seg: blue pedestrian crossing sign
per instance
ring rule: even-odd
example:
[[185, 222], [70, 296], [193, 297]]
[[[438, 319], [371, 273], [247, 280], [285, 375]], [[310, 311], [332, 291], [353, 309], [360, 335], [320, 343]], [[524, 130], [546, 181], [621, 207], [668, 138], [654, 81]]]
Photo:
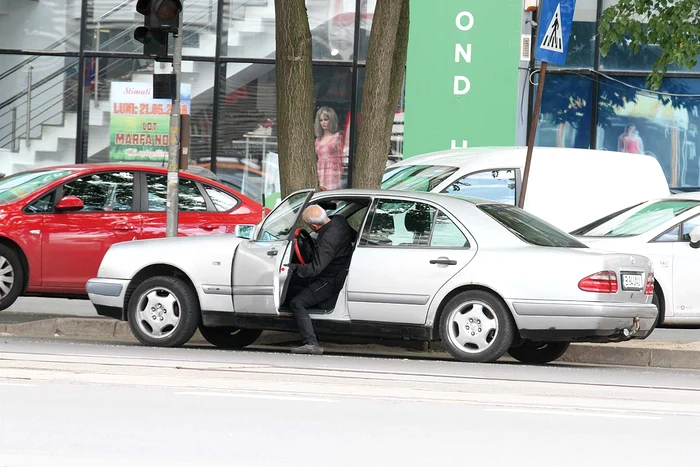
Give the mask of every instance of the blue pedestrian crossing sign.
[[576, 0], [542, 0], [541, 4], [540, 15], [539, 28], [537, 37], [535, 58], [538, 60], [558, 65], [564, 65], [566, 61], [566, 56], [573, 20], [575, 5]]

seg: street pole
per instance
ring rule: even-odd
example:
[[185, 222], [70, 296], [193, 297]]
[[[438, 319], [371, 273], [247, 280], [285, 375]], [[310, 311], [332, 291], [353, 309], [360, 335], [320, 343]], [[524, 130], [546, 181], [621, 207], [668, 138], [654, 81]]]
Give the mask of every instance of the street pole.
[[169, 156], [168, 161], [166, 217], [166, 237], [176, 237], [178, 232], [179, 176], [179, 156], [180, 134], [180, 87], [181, 77], [183, 18], [184, 15], [180, 14], [178, 32], [174, 34], [173, 55], [173, 73], [175, 77], [175, 87], [170, 119]]
[[540, 68], [537, 93], [533, 113], [528, 141], [527, 153], [520, 196], [518, 203], [518, 207], [522, 209], [524, 206], [525, 198], [527, 190], [532, 156], [540, 112], [546, 75], [547, 66], [547, 62], [543, 61]]

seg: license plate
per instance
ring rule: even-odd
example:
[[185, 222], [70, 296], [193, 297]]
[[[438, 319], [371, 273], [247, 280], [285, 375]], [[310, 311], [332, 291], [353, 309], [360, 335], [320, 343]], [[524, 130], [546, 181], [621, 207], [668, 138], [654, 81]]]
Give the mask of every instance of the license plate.
[[640, 274], [622, 274], [622, 290], [642, 290], [643, 286], [642, 275]]

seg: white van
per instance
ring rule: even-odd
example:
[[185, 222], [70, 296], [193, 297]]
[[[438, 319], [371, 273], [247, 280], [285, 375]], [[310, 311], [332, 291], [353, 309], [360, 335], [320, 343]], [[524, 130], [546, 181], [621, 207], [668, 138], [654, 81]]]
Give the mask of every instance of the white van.
[[[533, 151], [530, 174], [524, 209], [567, 232], [588, 224], [607, 215], [651, 199], [669, 196], [670, 192], [664, 173], [657, 160], [650, 156], [606, 151], [563, 148], [536, 147]], [[482, 198], [517, 205], [520, 194], [527, 147], [484, 147], [443, 151], [412, 157], [386, 168], [381, 188], [414, 191], [427, 191]]]

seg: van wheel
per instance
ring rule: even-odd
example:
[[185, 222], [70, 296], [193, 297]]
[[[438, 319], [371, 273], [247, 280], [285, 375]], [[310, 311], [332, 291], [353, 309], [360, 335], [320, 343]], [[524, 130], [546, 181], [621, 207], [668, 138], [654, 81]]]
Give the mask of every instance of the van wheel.
[[558, 359], [566, 352], [570, 344], [569, 342], [537, 342], [526, 339], [520, 346], [509, 349], [508, 353], [514, 358], [522, 363], [531, 364], [544, 364]]
[[11, 248], [0, 243], [0, 311], [8, 308], [14, 303], [21, 293], [23, 285], [24, 273], [21, 262], [16, 252]]
[[241, 349], [254, 343], [262, 333], [262, 330], [252, 329], [244, 329], [233, 327], [212, 327], [200, 326], [199, 329], [205, 340], [216, 347], [224, 349]]
[[510, 347], [514, 338], [515, 325], [511, 315], [499, 299], [489, 292], [475, 290], [460, 293], [448, 302], [442, 314], [440, 322], [440, 332], [442, 341], [449, 352], [459, 360], [467, 362], [493, 362], [499, 359]]
[[201, 319], [199, 303], [195, 292], [184, 280], [170, 276], [156, 276], [145, 280], [135, 290], [129, 302], [128, 309], [128, 319], [131, 330], [137, 339], [143, 344], [162, 347], [178, 347], [189, 341], [196, 331]]

